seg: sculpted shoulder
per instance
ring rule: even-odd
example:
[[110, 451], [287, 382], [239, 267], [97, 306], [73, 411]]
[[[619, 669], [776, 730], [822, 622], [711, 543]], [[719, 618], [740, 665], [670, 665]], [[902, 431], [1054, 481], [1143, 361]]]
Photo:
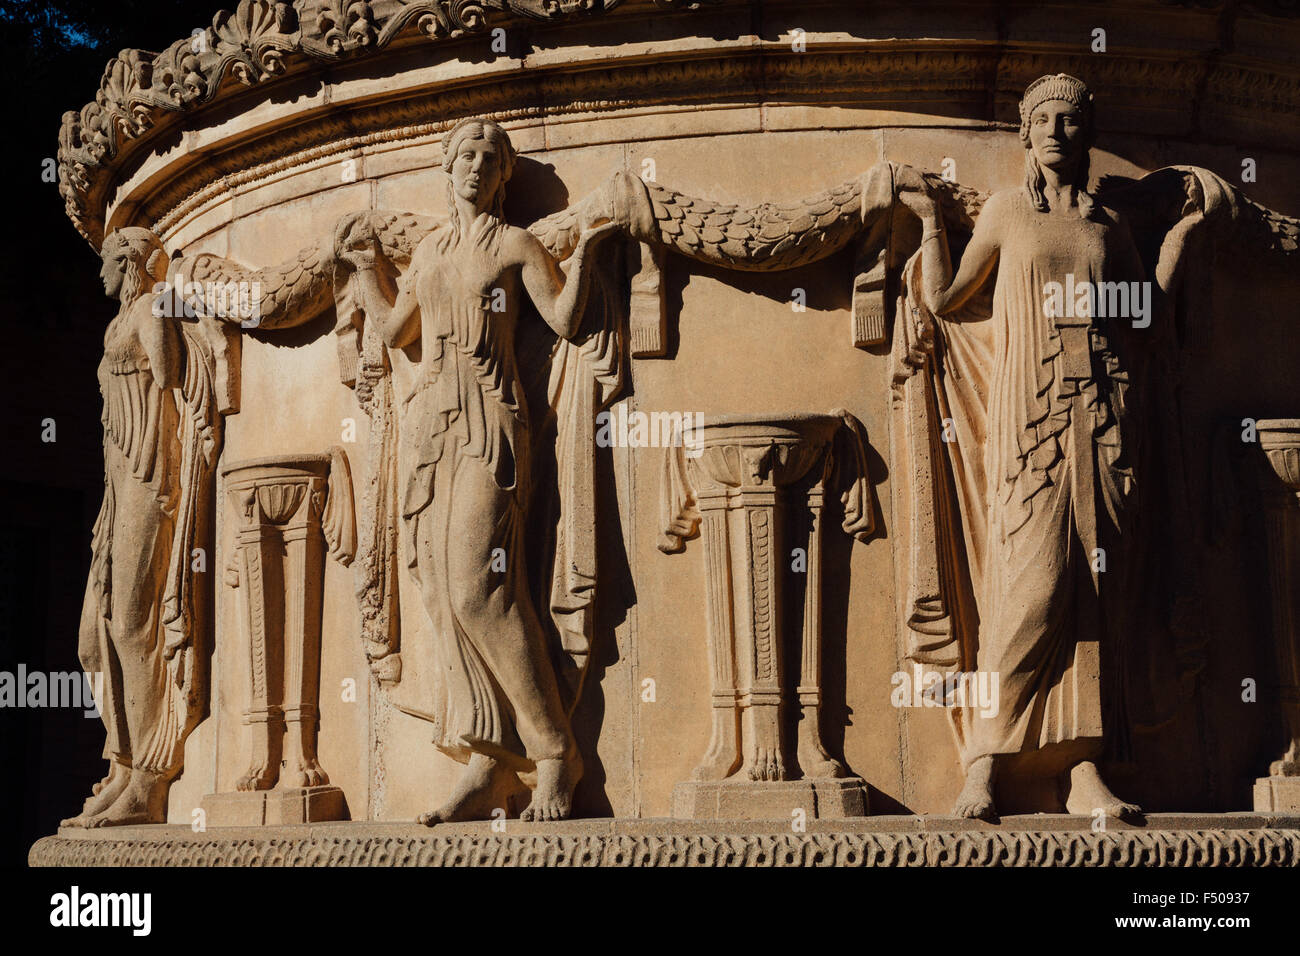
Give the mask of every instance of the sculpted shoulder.
[[151, 287], [143, 290], [130, 304], [127, 308], [128, 321], [132, 328], [137, 328], [143, 323], [151, 322], [163, 316], [155, 314], [155, 305], [160, 295]]
[[502, 249], [506, 262], [512, 265], [522, 265], [530, 261], [535, 260], [538, 255], [548, 255], [547, 251], [538, 238], [526, 229], [511, 225], [506, 225], [502, 245]]
[[984, 204], [979, 213], [979, 221], [987, 220], [993, 223], [998, 223], [1018, 213], [1028, 205], [1028, 199], [1023, 186], [1014, 186], [994, 192]]
[[439, 223], [419, 241], [411, 255], [410, 265], [408, 271], [417, 270], [439, 254], [448, 232], [453, 228], [450, 222], [444, 221]]

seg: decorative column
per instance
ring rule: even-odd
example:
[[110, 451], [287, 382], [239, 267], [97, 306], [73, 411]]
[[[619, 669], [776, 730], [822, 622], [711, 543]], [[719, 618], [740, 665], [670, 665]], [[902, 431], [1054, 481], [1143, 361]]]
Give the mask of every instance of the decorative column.
[[825, 495], [825, 485], [833, 463], [832, 454], [826, 454], [823, 459], [817, 479], [808, 492], [807, 501], [810, 517], [807, 546], [807, 583], [803, 616], [801, 670], [797, 692], [801, 715], [798, 730], [797, 759], [803, 774], [810, 778], [843, 778], [848, 776], [846, 767], [828, 754], [822, 741], [820, 727], [822, 637], [821, 625], [821, 564], [822, 518]]
[[[820, 734], [821, 596], [821, 525], [826, 483], [834, 465], [833, 439], [848, 419], [853, 421], [851, 440], [860, 443], [861, 425], [842, 414], [735, 415], [716, 418], [697, 429], [699, 447], [670, 449], [665, 478], [665, 552], [678, 551], [703, 525], [712, 719], [710, 745], [690, 780], [676, 785], [672, 811], [677, 817], [744, 819], [788, 819], [794, 810], [803, 809], [809, 817], [842, 817], [866, 814], [865, 783], [827, 753]], [[789, 574], [798, 573], [801, 561], [806, 580], [799, 675], [785, 675], [781, 627]], [[862, 514], [865, 452], [859, 449], [854, 493], [847, 494], [846, 529], [863, 536], [870, 531], [870, 516]], [[792, 536], [796, 509], [807, 508], [807, 539]], [[798, 721], [794, 747], [790, 731]], [[799, 766], [786, 762], [793, 752]]]
[[341, 448], [329, 454], [281, 456], [240, 462], [225, 468], [228, 500], [234, 517], [236, 545], [226, 582], [243, 590], [248, 639], [251, 699], [244, 715], [252, 757], [250, 768], [235, 784], [235, 791], [210, 795], [203, 800], [208, 825], [270, 825], [347, 819], [343, 792], [332, 785], [318, 758], [319, 689], [325, 542], [328, 537], [331, 554], [346, 566], [355, 548], [350, 473]]
[[1258, 437], [1269, 467], [1262, 480], [1266, 512], [1274, 647], [1276, 652], [1278, 690], [1288, 745], [1281, 758], [1270, 763], [1269, 776], [1257, 779], [1254, 789], [1254, 803], [1256, 811], [1300, 812], [1300, 419], [1262, 419], [1257, 422]]

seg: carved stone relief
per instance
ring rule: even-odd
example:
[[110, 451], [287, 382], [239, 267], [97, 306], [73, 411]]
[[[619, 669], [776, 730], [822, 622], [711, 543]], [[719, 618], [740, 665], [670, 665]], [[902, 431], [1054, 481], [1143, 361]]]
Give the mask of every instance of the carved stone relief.
[[112, 233], [103, 245], [101, 277], [107, 294], [120, 305], [106, 332], [99, 376], [104, 405], [104, 498], [93, 534], [91, 568], [83, 607], [78, 656], [87, 673], [104, 675], [103, 699], [98, 702], [107, 733], [104, 752], [110, 771], [94, 788], [79, 815], [63, 822], [66, 827], [89, 827], [164, 822], [170, 784], [183, 767], [185, 739], [203, 715], [207, 701], [206, 595], [201, 582], [211, 544], [205, 508], [222, 439], [222, 415], [236, 410], [238, 379], [229, 370], [232, 356], [237, 370], [238, 338], [220, 323], [204, 318], [174, 319], [157, 309], [156, 286], [165, 288], [169, 263], [162, 242], [146, 229], [130, 228]]
[[[712, 727], [709, 747], [689, 782], [679, 784], [673, 796], [676, 816], [729, 819], [754, 814], [782, 819], [800, 807], [818, 817], [854, 816], [867, 812], [861, 778], [851, 777], [843, 764], [828, 754], [821, 738], [821, 543], [824, 500], [835, 459], [831, 446], [838, 431], [844, 430], [849, 448], [838, 478], [845, 485], [843, 529], [864, 539], [875, 525], [861, 424], [846, 412], [826, 414], [762, 415], [752, 413], [721, 417], [701, 426], [694, 447], [678, 444], [666, 457], [663, 486], [664, 539], [660, 550], [680, 552], [686, 538], [697, 536], [702, 523], [707, 572], [708, 670], [711, 679]], [[806, 574], [798, 676], [784, 674], [783, 606], [789, 599], [791, 566]], [[807, 510], [806, 535], [793, 534], [791, 524]], [[797, 746], [785, 729], [797, 714]], [[797, 754], [797, 768], [787, 765], [790, 752]]]
[[225, 581], [242, 592], [249, 652], [250, 702], [244, 714], [253, 756], [250, 768], [235, 784], [235, 792], [210, 795], [203, 804], [209, 826], [304, 823], [347, 818], [342, 791], [332, 785], [318, 758], [321, 611], [326, 540], [331, 556], [345, 565], [351, 563], [355, 536], [349, 466], [341, 447], [326, 455], [287, 456], [233, 463], [223, 471], [237, 540]]
[[[382, 788], [418, 792], [401, 815], [432, 827], [481, 820], [556, 824], [574, 815], [668, 814], [693, 821], [831, 819], [915, 813], [903, 788], [876, 778], [887, 761], [944, 779], [928, 791], [973, 829], [1020, 811], [1143, 824], [1135, 736], [1207, 709], [1214, 583], [1196, 557], [1207, 504], [1195, 481], [1209, 443], [1190, 428], [1188, 356], [1213, 352], [1219, 248], [1230, 242], [1268, 266], [1294, 267], [1300, 222], [1251, 201], [1219, 174], [1192, 165], [1093, 180], [1100, 107], [1082, 79], [1052, 71], [1016, 91], [1019, 128], [978, 130], [1013, 150], [1016, 177], [971, 162], [968, 182], [902, 162], [887, 137], [865, 162], [814, 173], [797, 192], [757, 180], [714, 200], [634, 172], [631, 148], [567, 162], [559, 128], [476, 114], [477, 93], [423, 123], [415, 172], [296, 205], [268, 199], [259, 224], [310, 218], [291, 246], [222, 225], [205, 234], [197, 211], [225, 188], [143, 165], [151, 121], [201, 112], [232, 80], [250, 85], [390, 46], [479, 32], [498, 14], [556, 23], [618, 2], [240, 3], [205, 30], [206, 50], [127, 51], [112, 62], [97, 103], [65, 118], [59, 159], [69, 215], [93, 243], [107, 220], [164, 221], [183, 238], [174, 254], [147, 228], [117, 228], [102, 243], [104, 289], [118, 302], [100, 363], [106, 481], [79, 639], [82, 666], [104, 674], [107, 775], [66, 828], [164, 823], [188, 736], [231, 685], [212, 686], [213, 599], [239, 602], [251, 698], [241, 704], [252, 763], [202, 799], [211, 827], [344, 821]], [[1267, 506], [1272, 642], [1287, 747], [1254, 786], [1256, 812], [1300, 811], [1300, 607], [1300, 428], [1294, 419], [1261, 419], [1260, 493]], [[941, 719], [876, 727], [862, 701], [889, 697], [890, 666], [993, 689], [994, 701], [943, 696]], [[317, 745], [325, 664], [360, 676], [370, 698], [344, 718], [373, 761], [364, 768], [321, 766]], [[651, 454], [601, 437], [611, 409], [638, 414], [663, 399], [713, 409]], [[283, 368], [295, 399], [234, 443], [245, 354], [262, 387]], [[349, 615], [325, 615], [326, 553], [349, 570]], [[1000, 853], [996, 841], [945, 835], [915, 844], [923, 854]], [[1244, 858], [1295, 852], [1254, 835], [1206, 844]], [[714, 327], [740, 328], [752, 307], [756, 349], [727, 354]], [[136, 174], [159, 181], [147, 196], [109, 208], [109, 187]], [[202, 289], [257, 287], [256, 322]], [[785, 316], [785, 281], [823, 297], [815, 315]], [[647, 675], [672, 688], [674, 708], [627, 700]], [[643, 750], [652, 722], [708, 742]], [[1134, 665], [1152, 629], [1173, 647], [1154, 667]], [[358, 431], [347, 454], [325, 437], [339, 410]], [[685, 146], [666, 180], [710, 177]], [[799, 128], [804, 166], [835, 139]], [[773, 90], [808, 76], [773, 53]], [[218, 549], [229, 562], [225, 589], [200, 573]], [[602, 789], [618, 774], [626, 791], [617, 811]], [[1180, 854], [1208, 853], [1178, 825]], [[1160, 582], [1143, 584], [1144, 561], [1164, 561]], [[386, 764], [373, 756], [392, 738], [402, 756]], [[230, 528], [217, 543], [211, 525], [218, 507]], [[583, 77], [565, 103], [600, 84]]]

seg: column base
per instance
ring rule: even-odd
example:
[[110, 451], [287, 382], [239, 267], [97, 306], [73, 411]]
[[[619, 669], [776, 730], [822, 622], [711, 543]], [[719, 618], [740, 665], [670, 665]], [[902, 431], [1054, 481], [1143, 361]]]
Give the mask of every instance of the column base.
[[1257, 779], [1254, 788], [1254, 809], [1258, 812], [1282, 812], [1293, 813], [1300, 812], [1300, 776], [1271, 776]]
[[868, 804], [865, 783], [859, 776], [837, 779], [809, 779], [790, 781], [755, 781], [733, 777], [723, 781], [689, 781], [676, 784], [672, 796], [673, 817], [681, 819], [717, 820], [793, 820], [795, 810], [804, 810], [805, 819], [838, 819], [866, 816]]
[[317, 787], [277, 789], [266, 791], [243, 791], [209, 794], [202, 799], [201, 804], [207, 826], [275, 826], [349, 820], [343, 792], [339, 787], [326, 785]]

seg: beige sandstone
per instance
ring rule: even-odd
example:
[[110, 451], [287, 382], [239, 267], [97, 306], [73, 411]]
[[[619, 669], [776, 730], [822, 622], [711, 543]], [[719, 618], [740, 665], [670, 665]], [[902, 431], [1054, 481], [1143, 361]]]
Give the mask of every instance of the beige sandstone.
[[[82, 665], [105, 672], [108, 775], [40, 859], [127, 860], [150, 824], [189, 824], [201, 808], [214, 841], [262, 827], [340, 820], [365, 857], [368, 827], [416, 820], [478, 840], [477, 820], [556, 826], [566, 841], [693, 833], [751, 840], [736, 853], [792, 852], [772, 823], [878, 855], [850, 818], [946, 821], [919, 857], [939, 863], [999, 814], [1058, 813], [1085, 832], [1098, 817], [1127, 829], [1146, 811], [1209, 814], [1255, 808], [1260, 818], [1224, 818], [1212, 852], [1184, 819], [1160, 822], [1194, 864], [1223, 849], [1261, 863], [1296, 855], [1300, 506], [1294, 358], [1277, 304], [1294, 301], [1297, 234], [1300, 181], [1288, 167], [1300, 105], [1295, 20], [1240, 19], [1236, 51], [1219, 56], [1213, 16], [1135, 4], [1108, 7], [1112, 52], [1089, 51], [1090, 5], [1019, 9], [999, 27], [978, 3], [867, 15], [854, 4], [734, 4], [242, 1], [196, 40], [113, 60], [99, 101], [63, 121], [60, 182], [72, 222], [103, 255], [105, 290], [119, 307], [104, 339], [105, 483], [81, 638]], [[994, 676], [994, 700], [929, 701], [905, 688], [919, 671]], [[1083, 315], [1074, 283], [1127, 283], [1125, 312]], [[123, 826], [108, 858], [83, 831]], [[1260, 186], [1228, 180], [1245, 154], [1256, 160]], [[1243, 677], [1257, 681], [1261, 703], [1237, 703]], [[435, 852], [404, 830], [413, 861]], [[508, 52], [490, 52], [494, 25], [504, 26]]]

